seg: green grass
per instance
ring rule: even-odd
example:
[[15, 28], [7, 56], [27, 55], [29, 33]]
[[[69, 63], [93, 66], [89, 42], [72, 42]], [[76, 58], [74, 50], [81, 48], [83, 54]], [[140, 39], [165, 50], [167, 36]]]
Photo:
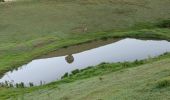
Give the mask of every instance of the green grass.
[[[110, 37], [128, 37], [163, 39], [169, 39], [170, 35], [168, 29], [151, 29], [155, 27], [154, 24], [161, 20], [165, 20], [170, 18], [170, 1], [168, 0], [130, 0], [126, 1], [114, 0], [19, 0], [18, 2], [0, 3], [0, 10], [1, 8], [0, 18], [0, 74], [13, 69], [34, 59], [42, 55], [60, 48], [81, 43], [101, 38]], [[130, 32], [124, 32], [130, 30]], [[141, 30], [139, 31], [133, 31], [135, 30]]]
[[162, 79], [157, 82], [157, 88], [165, 88], [169, 86], [170, 86], [170, 76], [169, 76], [167, 77], [166, 77]]
[[[18, 2], [0, 3], [0, 76], [7, 71], [18, 67], [23, 64], [27, 63], [33, 59], [34, 59], [57, 49], [79, 44], [100, 39], [115, 38], [124, 38], [129, 37], [133, 38], [154, 39], [159, 39], [170, 40], [170, 30], [169, 26], [170, 10], [170, 0], [19, 0]], [[86, 69], [63, 79], [63, 80], [39, 87], [25, 88], [8, 88], [0, 87], [0, 100], [8, 99], [15, 99], [28, 100], [32, 99], [39, 100], [48, 100], [46, 99], [55, 100], [108, 100], [119, 99], [134, 100], [132, 99], [154, 100], [169, 99], [169, 74], [170, 58], [169, 54], [155, 59], [145, 60], [144, 63], [138, 62], [122, 64], [123, 63], [106, 64], [102, 64], [92, 68]], [[134, 67], [136, 68], [129, 68]]]
[[[160, 60], [161, 59], [169, 59], [170, 55], [170, 54], [166, 54], [161, 56], [160, 57], [147, 59], [146, 60], [130, 62], [120, 63], [113, 63], [111, 64], [107, 63], [103, 63], [99, 65], [94, 67], [90, 67], [79, 71], [80, 72], [75, 73], [75, 71], [73, 71], [74, 73], [70, 75], [69, 76], [62, 79], [63, 80], [58, 81], [42, 86], [27, 88], [16, 88], [0, 87], [0, 99], [5, 100], [3, 99], [11, 98], [13, 100], [14, 98], [14, 100], [21, 96], [21, 97], [26, 95], [24, 94], [33, 93], [32, 95], [33, 99], [35, 97], [34, 92], [41, 93], [41, 92], [44, 93], [49, 92], [51, 89], [56, 91], [60, 91], [60, 88], [58, 88], [62, 85], [66, 85], [71, 84], [78, 81], [85, 80], [90, 80], [88, 79], [97, 76], [100, 81], [104, 80], [103, 79], [103, 76], [112, 73], [119, 71], [125, 72], [123, 70], [127, 69], [134, 67], [140, 67], [142, 65], [151, 64], [155, 62]], [[157, 88], [160, 80], [157, 81], [159, 82], [155, 82], [155, 88]], [[56, 99], [59, 96], [57, 96], [52, 99]], [[40, 98], [38, 99], [42, 99], [44, 98]]]
[[[159, 29], [143, 29], [134, 31], [122, 32], [100, 32], [83, 35], [84, 36], [80, 35], [72, 36], [71, 38], [63, 39], [58, 41], [54, 41], [42, 46], [35, 46], [34, 41], [25, 42], [17, 45], [17, 47], [11, 48], [4, 51], [5, 53], [2, 52], [2, 55], [0, 55], [0, 62], [1, 60], [0, 67], [0, 73], [2, 73], [12, 69], [15, 68], [19, 67], [19, 66], [28, 62], [35, 58], [47, 53], [53, 51], [57, 49], [62, 48], [73, 45], [84, 43], [89, 41], [93, 41], [98, 39], [109, 38], [125, 38], [127, 37], [136, 38], [161, 39], [170, 40], [170, 29], [161, 29], [157, 28]], [[48, 40], [51, 41], [52, 41], [52, 39]]]
[[104, 63], [92, 68], [88, 68], [79, 72], [79, 73], [70, 76], [70, 77], [62, 79], [62, 80], [40, 87], [27, 88], [23, 89], [21, 88], [15, 89], [9, 88], [7, 92], [6, 87], [4, 92], [3, 88], [1, 92], [0, 90], [0, 97], [3, 99], [10, 97], [9, 100], [48, 100], [46, 99], [55, 100], [101, 100], [111, 100], [115, 99], [120, 100], [124, 99], [129, 100], [136, 100], [137, 98], [140, 100], [160, 100], [165, 99], [163, 100], [168, 100], [169, 96], [169, 91], [170, 87], [169, 83], [170, 69], [170, 54], [166, 54], [157, 58], [144, 60], [142, 61], [137, 61], [130, 63], [114, 63], [110, 64]]

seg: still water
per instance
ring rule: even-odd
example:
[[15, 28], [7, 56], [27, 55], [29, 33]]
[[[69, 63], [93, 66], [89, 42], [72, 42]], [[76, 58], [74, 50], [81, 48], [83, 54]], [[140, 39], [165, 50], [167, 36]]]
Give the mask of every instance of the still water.
[[8, 81], [14, 84], [22, 82], [24, 82], [24, 84], [29, 84], [27, 83], [31, 82], [35, 85], [39, 85], [41, 83], [39, 82], [48, 83], [53, 82], [53, 81], [61, 79], [61, 78], [66, 72], [70, 73], [72, 71], [76, 69], [83, 69], [90, 66], [94, 66], [99, 64], [103, 62], [110, 62], [108, 63], [118, 62], [133, 61], [137, 59], [140, 60], [145, 59], [149, 57], [155, 57], [167, 52], [170, 52], [170, 42], [162, 40], [163, 41], [151, 40], [141, 40], [135, 39], [127, 38], [106, 45], [95, 48], [88, 50], [76, 53], [63, 56], [59, 56], [48, 58], [38, 59], [34, 60], [27, 64], [22, 66], [17, 70], [14, 70], [6, 73], [0, 80], [0, 82], [3, 82]]

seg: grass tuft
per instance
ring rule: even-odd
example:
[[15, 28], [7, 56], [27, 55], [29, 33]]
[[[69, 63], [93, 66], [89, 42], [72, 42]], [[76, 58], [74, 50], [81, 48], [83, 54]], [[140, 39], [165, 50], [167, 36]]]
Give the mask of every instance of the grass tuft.
[[167, 77], [162, 79], [157, 82], [157, 86], [155, 87], [160, 88], [165, 88], [170, 86], [170, 76]]
[[156, 25], [160, 28], [170, 28], [170, 19], [165, 20], [161, 21]]

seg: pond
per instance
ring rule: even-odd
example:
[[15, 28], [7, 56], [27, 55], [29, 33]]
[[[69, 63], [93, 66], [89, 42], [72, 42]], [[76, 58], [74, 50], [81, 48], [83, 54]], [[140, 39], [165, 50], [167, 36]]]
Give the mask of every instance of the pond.
[[[97, 65], [103, 62], [113, 63], [114, 62], [119, 62], [132, 61], [145, 59], [149, 57], [155, 57], [167, 52], [170, 52], [170, 42], [163, 40], [141, 40], [129, 38], [125, 38], [127, 39], [118, 40], [117, 42], [113, 42], [111, 43], [106, 40], [105, 42], [103, 39], [103, 43], [109, 43], [104, 45], [95, 47], [97, 45], [97, 41], [94, 41], [95, 46], [92, 48], [88, 50], [82, 51], [77, 51], [76, 50], [81, 48], [81, 46], [79, 47], [72, 47], [72, 50], [70, 48], [70, 51], [74, 51], [75, 50], [77, 52], [70, 53], [72, 52], [65, 52], [67, 53], [63, 56], [58, 56], [53, 53], [52, 52], [53, 56], [49, 56], [47, 59], [48, 55], [43, 58], [34, 60], [25, 65], [21, 66], [18, 70], [14, 70], [6, 73], [5, 74], [0, 80], [0, 82], [4, 82], [7, 81], [12, 83], [13, 84], [20, 83], [22, 82], [27, 85], [31, 82], [35, 85], [45, 84], [61, 79], [61, 78], [64, 74], [68, 72], [69, 73], [74, 70], [77, 69], [83, 69], [88, 67]], [[86, 46], [87, 46], [93, 43], [87, 43]], [[65, 49], [67, 49], [67, 51], [69, 51], [69, 47]], [[52, 57], [55, 55], [57, 57]]]

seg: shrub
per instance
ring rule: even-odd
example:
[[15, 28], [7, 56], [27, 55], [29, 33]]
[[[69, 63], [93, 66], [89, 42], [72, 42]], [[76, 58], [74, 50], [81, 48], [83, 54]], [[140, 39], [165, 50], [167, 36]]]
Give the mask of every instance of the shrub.
[[[34, 85], [31, 81], [29, 84], [30, 87], [33, 87]], [[42, 85], [42, 82], [40, 82], [40, 85]]]
[[106, 36], [100, 38], [103, 40], [107, 40], [109, 38]]
[[133, 62], [135, 65], [139, 65], [144, 64], [144, 61], [142, 60], [136, 60]]
[[80, 72], [80, 70], [78, 69], [74, 70], [72, 72], [73, 76], [74, 75]]
[[24, 88], [25, 86], [23, 82], [19, 83], [16, 83], [16, 88]]
[[90, 66], [84, 69], [81, 69], [80, 72], [81, 72], [94, 68], [94, 66]]
[[62, 79], [68, 77], [69, 75], [70, 74], [66, 73], [60, 78]]
[[11, 84], [10, 82], [9, 87], [14, 87], [12, 83]]
[[23, 82], [22, 82], [19, 84], [21, 88], [24, 88], [25, 86]]

